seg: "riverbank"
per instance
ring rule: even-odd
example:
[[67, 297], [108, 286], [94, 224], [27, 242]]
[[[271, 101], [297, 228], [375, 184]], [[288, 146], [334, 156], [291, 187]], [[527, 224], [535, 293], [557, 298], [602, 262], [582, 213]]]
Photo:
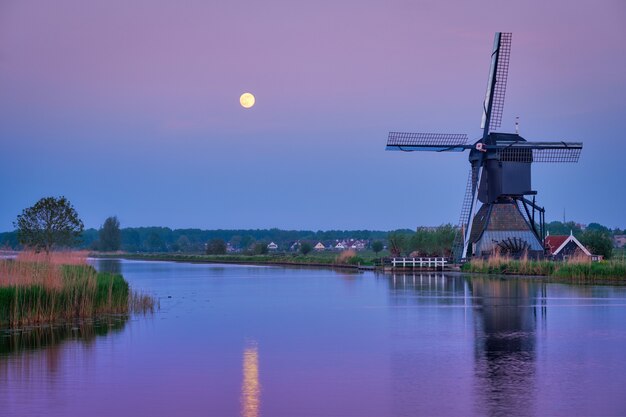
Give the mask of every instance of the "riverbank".
[[[469, 262], [461, 266], [451, 266], [452, 270], [467, 273], [509, 275], [541, 277], [548, 278], [552, 281], [586, 284], [626, 284], [626, 262], [622, 260], [595, 262], [576, 260], [566, 262], [522, 260], [517, 260], [501, 257], [495, 257], [487, 260], [480, 259]], [[131, 254], [125, 253], [108, 254], [104, 253], [92, 253], [91, 256], [98, 258], [119, 258], [133, 260], [162, 261], [198, 263], [209, 263], [257, 265], [321, 267], [344, 269], [375, 269], [378, 258], [372, 252], [341, 258], [336, 253], [288, 254], [243, 255], [237, 254], [217, 255], [155, 253], [150, 254], [144, 253]], [[406, 270], [417, 272], [419, 270]]]
[[93, 253], [89, 255], [98, 258], [118, 258], [134, 260], [164, 261], [198, 263], [213, 263], [236, 264], [290, 266], [325, 267], [346, 269], [373, 268], [377, 258], [366, 253], [357, 255], [350, 254], [344, 255], [333, 253], [314, 253], [305, 255], [299, 254], [286, 254], [242, 255], [238, 254], [218, 255], [155, 253], [138, 253], [134, 254], [124, 253], [109, 254], [105, 253]]
[[15, 259], [0, 260], [0, 327], [14, 327], [59, 322], [66, 322], [77, 319], [102, 317], [108, 315], [127, 315], [131, 311], [154, 311], [155, 301], [150, 297], [132, 292], [127, 281], [120, 274], [100, 273], [85, 263], [86, 255], [62, 254], [46, 254], [21, 254]]
[[553, 280], [564, 281], [572, 283], [586, 283], [595, 284], [599, 283], [614, 284], [626, 284], [626, 263], [622, 260], [591, 262], [584, 259], [576, 259], [564, 262], [546, 261], [548, 260], [538, 261], [526, 259], [517, 260], [500, 257], [495, 257], [485, 260], [481, 259], [473, 260], [463, 265], [461, 269], [462, 272], [489, 274], [535, 276], [545, 276]]

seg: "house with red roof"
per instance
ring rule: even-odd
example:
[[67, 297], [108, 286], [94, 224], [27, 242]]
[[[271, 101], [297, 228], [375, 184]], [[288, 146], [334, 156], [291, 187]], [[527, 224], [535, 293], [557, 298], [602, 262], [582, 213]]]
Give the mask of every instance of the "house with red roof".
[[593, 259], [594, 257], [584, 245], [574, 237], [572, 232], [568, 235], [549, 235], [545, 237], [544, 245], [547, 250], [547, 254], [554, 259], [563, 260], [567, 260], [568, 258], [582, 256], [587, 256]]

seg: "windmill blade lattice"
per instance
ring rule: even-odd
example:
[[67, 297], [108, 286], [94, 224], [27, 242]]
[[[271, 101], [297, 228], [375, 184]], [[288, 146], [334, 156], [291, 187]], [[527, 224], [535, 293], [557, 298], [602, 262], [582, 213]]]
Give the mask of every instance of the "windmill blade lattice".
[[472, 169], [470, 168], [466, 184], [466, 188], [459, 219], [458, 227], [456, 229], [452, 248], [452, 252], [454, 259], [460, 259], [462, 254], [465, 234], [465, 228], [469, 221], [471, 207], [473, 194], [473, 176]]
[[529, 142], [508, 146], [497, 151], [500, 161], [513, 162], [522, 162], [529, 163], [534, 162], [557, 163], [574, 163], [578, 162], [582, 148], [582, 143], [554, 143], [550, 144], [543, 143], [539, 145]]
[[468, 138], [466, 134], [429, 133], [390, 132], [388, 137], [387, 146], [388, 149], [395, 147], [401, 150], [414, 151], [412, 150], [435, 151], [456, 151], [461, 152], [468, 148], [467, 144]]
[[510, 58], [512, 33], [501, 33], [500, 38], [499, 55], [495, 74], [496, 80], [494, 88], [491, 114], [489, 126], [489, 131], [500, 127], [501, 123], [504, 105], [508, 76]]

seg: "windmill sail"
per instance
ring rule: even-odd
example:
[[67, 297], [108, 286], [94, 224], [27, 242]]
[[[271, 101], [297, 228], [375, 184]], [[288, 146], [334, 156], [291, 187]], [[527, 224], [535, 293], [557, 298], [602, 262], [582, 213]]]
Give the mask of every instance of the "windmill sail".
[[483, 109], [481, 125], [481, 129], [485, 129], [485, 136], [494, 129], [500, 127], [502, 116], [507, 82], [510, 57], [512, 34], [498, 32], [495, 36], [489, 77]]
[[448, 151], [461, 152], [471, 147], [466, 145], [468, 138], [466, 134], [425, 133], [390, 132], [388, 138], [386, 150], [417, 151], [432, 151], [441, 152]]
[[574, 163], [578, 162], [583, 146], [583, 143], [573, 142], [516, 142], [507, 145], [500, 142], [497, 150], [498, 160], [508, 162], [522, 162], [527, 163], [536, 162], [559, 163]]

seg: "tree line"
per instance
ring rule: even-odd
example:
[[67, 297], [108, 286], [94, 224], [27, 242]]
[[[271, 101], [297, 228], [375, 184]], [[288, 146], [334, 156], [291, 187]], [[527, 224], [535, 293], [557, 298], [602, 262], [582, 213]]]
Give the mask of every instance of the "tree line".
[[[182, 251], [199, 252], [204, 251], [205, 244], [213, 239], [219, 239], [237, 248], [244, 250], [253, 246], [257, 243], [263, 243], [276, 242], [281, 250], [287, 250], [289, 244], [298, 241], [321, 241], [342, 240], [347, 238], [370, 240], [386, 240], [388, 231], [354, 230], [337, 230], [321, 231], [299, 230], [263, 229], [234, 229], [230, 230], [222, 229], [209, 230], [197, 229], [173, 229], [165, 227], [133, 227], [119, 228], [119, 244], [110, 246], [107, 242], [102, 247], [102, 231], [107, 224], [108, 218], [102, 228], [98, 229], [92, 228], [83, 230], [77, 238], [75, 247], [93, 250], [119, 250], [131, 252], [175, 252]], [[21, 249], [17, 231], [0, 233], [0, 247], [15, 249]], [[111, 231], [105, 231], [106, 236], [111, 236]]]
[[[224, 253], [227, 245], [254, 254], [267, 253], [267, 243], [274, 242], [282, 252], [288, 250], [293, 242], [302, 241], [301, 251], [310, 251], [310, 242], [341, 240], [350, 238], [367, 240], [372, 244], [371, 248], [378, 254], [386, 242], [392, 256], [451, 256], [453, 244], [458, 228], [449, 224], [433, 228], [420, 227], [414, 231], [403, 229], [390, 232], [367, 230], [331, 230], [327, 231], [264, 229], [213, 230], [191, 229], [173, 229], [162, 227], [121, 228], [119, 220], [114, 216], [108, 217], [99, 229], [85, 229], [72, 204], [64, 197], [47, 197], [40, 200], [33, 206], [23, 210], [14, 223], [17, 231], [0, 233], [0, 247], [15, 249], [29, 247], [48, 252], [59, 247], [77, 247], [89, 250], [139, 252], [191, 252]], [[626, 234], [626, 230], [611, 229], [598, 223], [591, 223], [583, 229], [578, 223], [553, 221], [546, 225], [547, 232], [552, 235], [567, 235], [571, 233], [595, 254], [610, 258], [613, 250], [613, 235]]]
[[445, 224], [438, 227], [430, 228], [421, 227], [414, 231], [408, 231], [400, 230], [388, 233], [388, 248], [392, 256], [425, 256], [448, 257], [452, 256], [452, 249], [454, 240], [458, 229], [450, 224]]
[[85, 229], [75, 209], [65, 197], [47, 197], [40, 200], [33, 206], [23, 210], [14, 223], [15, 231], [0, 233], [0, 247], [17, 250], [27, 247], [48, 251], [56, 247], [75, 247], [88, 250], [140, 252], [204, 252], [211, 243], [219, 247], [216, 251], [222, 251], [221, 241], [241, 250], [251, 250], [258, 252], [271, 241], [278, 244], [280, 250], [287, 250], [294, 241], [325, 241], [349, 239], [360, 239], [372, 241], [386, 239], [388, 232], [368, 230], [330, 230], [326, 231], [267, 229], [219, 229], [213, 230], [191, 229], [172, 229], [165, 227], [132, 227], [122, 228], [118, 219], [114, 216], [107, 218], [99, 229]]

